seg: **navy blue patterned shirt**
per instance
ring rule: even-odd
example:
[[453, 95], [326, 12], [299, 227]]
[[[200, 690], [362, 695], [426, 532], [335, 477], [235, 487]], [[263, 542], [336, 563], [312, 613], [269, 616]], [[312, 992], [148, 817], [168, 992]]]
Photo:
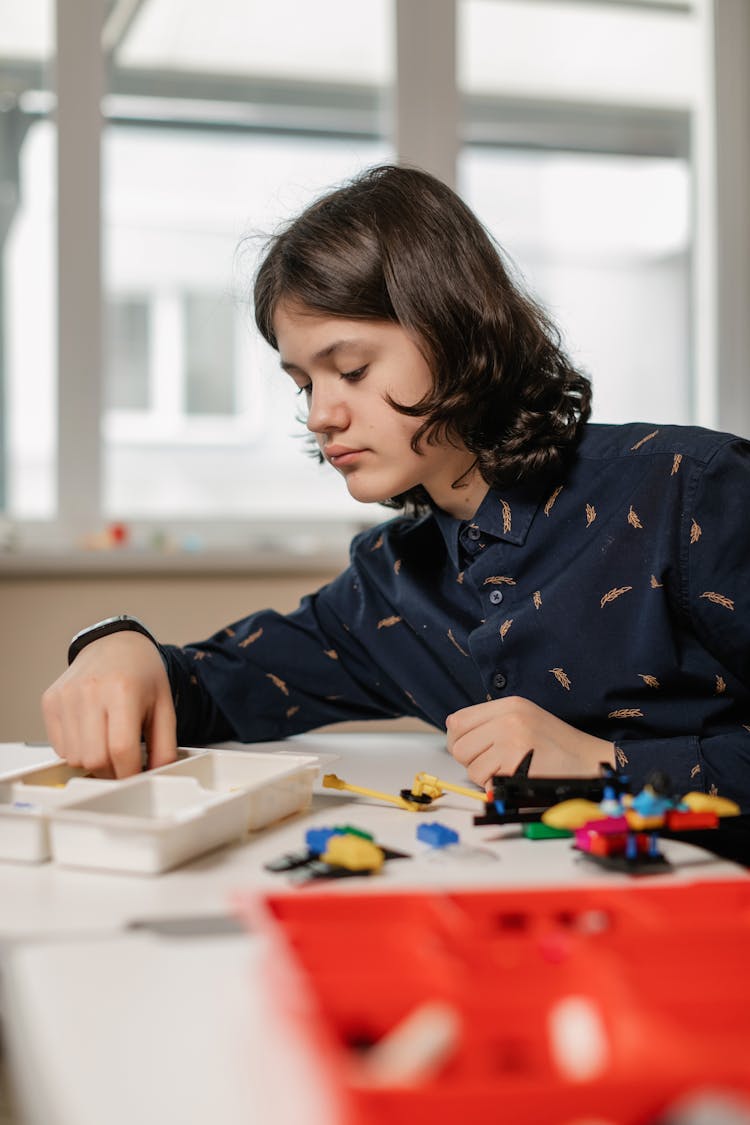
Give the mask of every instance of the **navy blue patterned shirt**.
[[525, 697], [578, 729], [615, 743], [617, 765], [639, 783], [653, 767], [667, 770], [678, 790], [700, 789], [736, 798], [750, 811], [750, 442], [704, 429], [638, 424], [586, 426], [573, 464], [559, 484], [490, 490], [472, 520], [463, 522], [438, 509], [420, 518], [397, 517], [354, 538], [349, 568], [286, 616], [270, 610], [254, 613], [202, 642], [181, 648], [162, 646], [177, 707], [179, 741], [194, 744], [233, 738], [248, 742], [281, 738], [339, 720], [415, 716], [443, 729], [447, 715], [466, 706], [511, 695]]

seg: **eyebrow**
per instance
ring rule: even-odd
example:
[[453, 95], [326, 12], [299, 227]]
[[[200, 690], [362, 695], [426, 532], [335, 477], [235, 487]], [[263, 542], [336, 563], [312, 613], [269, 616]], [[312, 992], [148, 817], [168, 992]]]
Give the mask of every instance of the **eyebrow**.
[[[355, 339], [342, 339], [332, 343], [321, 349], [311, 357], [313, 362], [319, 361], [328, 358], [337, 351], [350, 347], [362, 347], [362, 342]], [[280, 367], [287, 372], [304, 370], [299, 365], [280, 359]]]

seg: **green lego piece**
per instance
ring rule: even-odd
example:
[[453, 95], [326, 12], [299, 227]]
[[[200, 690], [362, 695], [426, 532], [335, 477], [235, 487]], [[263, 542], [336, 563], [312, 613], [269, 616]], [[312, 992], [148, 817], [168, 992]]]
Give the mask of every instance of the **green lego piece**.
[[336, 827], [336, 831], [342, 834], [354, 836], [370, 841], [374, 841], [374, 835], [350, 825], [340, 825]]
[[525, 823], [522, 825], [523, 835], [530, 839], [547, 839], [572, 837], [574, 833], [566, 829], [560, 829], [548, 826], [540, 821]]

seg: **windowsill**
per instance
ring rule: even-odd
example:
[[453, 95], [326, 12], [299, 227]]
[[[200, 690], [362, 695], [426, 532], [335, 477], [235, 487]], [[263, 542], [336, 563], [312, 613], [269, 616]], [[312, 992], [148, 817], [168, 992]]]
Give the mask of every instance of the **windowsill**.
[[325, 574], [335, 573], [347, 566], [348, 556], [345, 548], [294, 552], [281, 545], [277, 548], [213, 549], [194, 551], [159, 551], [151, 549], [114, 548], [106, 550], [23, 550], [0, 553], [0, 578], [37, 578], [89, 576], [148, 575], [286, 575], [318, 573]]

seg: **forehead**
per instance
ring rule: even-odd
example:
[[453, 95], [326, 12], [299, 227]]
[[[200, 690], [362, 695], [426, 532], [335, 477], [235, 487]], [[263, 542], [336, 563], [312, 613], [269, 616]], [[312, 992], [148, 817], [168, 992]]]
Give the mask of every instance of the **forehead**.
[[381, 348], [390, 344], [402, 344], [411, 338], [400, 325], [388, 321], [345, 318], [281, 302], [274, 313], [273, 326], [283, 367], [302, 366], [313, 361], [324, 359], [340, 351], [360, 351], [364, 349]]

